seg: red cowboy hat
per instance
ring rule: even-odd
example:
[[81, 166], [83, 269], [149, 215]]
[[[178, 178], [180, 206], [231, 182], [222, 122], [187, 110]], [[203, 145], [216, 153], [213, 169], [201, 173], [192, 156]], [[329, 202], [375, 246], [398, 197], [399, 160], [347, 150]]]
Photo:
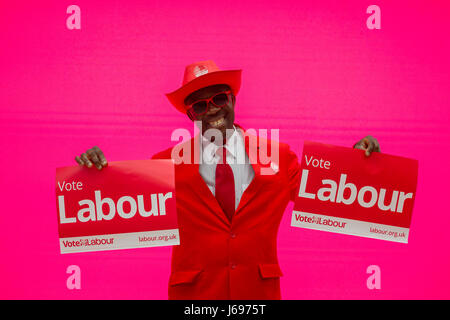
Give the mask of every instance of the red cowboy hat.
[[195, 91], [208, 86], [219, 84], [226, 84], [230, 86], [232, 93], [236, 96], [240, 88], [241, 82], [241, 74], [242, 70], [220, 70], [212, 60], [205, 61], [200, 61], [186, 66], [182, 86], [174, 92], [168, 93], [166, 95], [170, 102], [181, 112], [186, 114], [187, 110], [187, 107], [184, 103], [185, 98], [190, 94]]

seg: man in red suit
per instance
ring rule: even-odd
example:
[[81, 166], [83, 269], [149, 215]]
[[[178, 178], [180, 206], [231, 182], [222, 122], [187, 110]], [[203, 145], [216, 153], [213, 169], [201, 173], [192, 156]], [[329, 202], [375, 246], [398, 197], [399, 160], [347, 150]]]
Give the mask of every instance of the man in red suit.
[[[297, 157], [287, 144], [248, 134], [242, 127], [235, 123], [234, 108], [241, 81], [241, 70], [220, 70], [212, 60], [193, 63], [186, 67], [182, 87], [166, 96], [176, 108], [198, 124], [201, 129], [201, 134], [176, 146], [156, 154], [151, 159], [175, 159], [177, 210], [181, 245], [173, 247], [171, 273], [169, 281], [169, 299], [280, 299], [280, 278], [283, 274], [278, 264], [277, 251], [277, 234], [282, 215], [289, 202], [294, 200], [298, 192], [300, 165]], [[93, 167], [92, 162], [99, 169], [108, 164], [100, 148], [94, 147], [75, 159], [79, 164]], [[367, 157], [372, 152], [380, 150], [377, 140], [368, 136], [355, 143], [354, 148], [365, 149]], [[276, 150], [278, 157], [271, 157], [270, 161], [262, 161], [260, 149]]]

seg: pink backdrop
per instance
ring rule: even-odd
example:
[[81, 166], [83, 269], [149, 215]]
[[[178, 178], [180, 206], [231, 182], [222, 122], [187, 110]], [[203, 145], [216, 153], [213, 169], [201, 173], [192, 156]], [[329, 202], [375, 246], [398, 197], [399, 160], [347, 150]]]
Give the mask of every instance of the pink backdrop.
[[[55, 198], [55, 167], [75, 164], [74, 156], [95, 145], [101, 147], [110, 161], [145, 159], [171, 145], [170, 133], [178, 127], [192, 128], [191, 122], [170, 106], [164, 94], [180, 86], [185, 65], [200, 60], [213, 59], [222, 69], [243, 68], [243, 81], [236, 108], [236, 121], [246, 128], [279, 128], [281, 140], [289, 143], [300, 157], [304, 139], [349, 146], [369, 133], [379, 139], [382, 152], [419, 159], [419, 178], [409, 245], [290, 227], [292, 203], [287, 209], [280, 227], [278, 242], [280, 265], [285, 275], [281, 281], [283, 299], [343, 299], [450, 298], [449, 207], [447, 200], [449, 190], [450, 84], [448, 1], [312, 1], [117, 1], [55, 1], [32, 3], [21, 1], [1, 1], [0, 6], [0, 36], [1, 176], [2, 210], [0, 217], [0, 299], [83, 299], [101, 298], [166, 299], [171, 248], [156, 248], [64, 255], [59, 254]], [[77, 264], [81, 269], [81, 290], [69, 290], [66, 286], [66, 267]], [[71, 3], [81, 7], [81, 30], [68, 30], [66, 26], [67, 8]], [[381, 8], [381, 30], [368, 30], [366, 8], [375, 3]], [[381, 270], [381, 290], [369, 290], [366, 285], [368, 265], [378, 265]]]

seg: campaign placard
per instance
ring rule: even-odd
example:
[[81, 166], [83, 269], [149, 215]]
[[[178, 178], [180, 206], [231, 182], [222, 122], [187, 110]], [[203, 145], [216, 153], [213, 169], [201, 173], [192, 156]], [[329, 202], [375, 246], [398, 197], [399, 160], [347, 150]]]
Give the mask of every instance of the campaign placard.
[[61, 253], [85, 252], [173, 245], [180, 245], [177, 220], [174, 169], [174, 164], [172, 160], [133, 160], [127, 161], [110, 162], [102, 170], [77, 166], [62, 167], [56, 169], [56, 200], [60, 247]]
[[301, 160], [300, 187], [295, 203], [291, 221], [291, 226], [365, 237], [404, 243], [408, 242], [409, 232], [417, 184], [418, 168], [417, 160], [375, 152], [367, 158], [362, 150], [313, 142], [305, 141]]

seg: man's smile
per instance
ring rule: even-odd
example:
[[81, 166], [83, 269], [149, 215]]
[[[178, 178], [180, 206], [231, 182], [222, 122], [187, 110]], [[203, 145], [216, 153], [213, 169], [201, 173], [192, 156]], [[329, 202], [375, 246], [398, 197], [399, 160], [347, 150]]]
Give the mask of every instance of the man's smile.
[[224, 125], [225, 121], [226, 120], [222, 117], [219, 119], [214, 121], [210, 121], [208, 122], [210, 126], [215, 127], [215, 128], [222, 127]]
[[206, 122], [209, 127], [216, 128], [221, 128], [226, 126], [227, 122], [227, 120], [228, 112], [227, 112], [223, 109], [218, 112], [210, 116], [206, 117], [204, 121]]

